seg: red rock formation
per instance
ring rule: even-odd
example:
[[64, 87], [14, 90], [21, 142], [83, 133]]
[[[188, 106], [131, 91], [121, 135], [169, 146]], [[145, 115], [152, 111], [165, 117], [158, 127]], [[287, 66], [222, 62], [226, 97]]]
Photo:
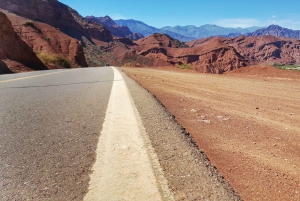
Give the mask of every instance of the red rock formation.
[[1, 59], [0, 62], [0, 74], [8, 74], [13, 72], [8, 68], [8, 67], [6, 63], [4, 63]]
[[102, 25], [88, 22], [82, 17], [74, 10], [66, 5], [63, 4], [56, 0], [37, 1], [35, 0], [0, 0], [0, 8], [9, 11], [18, 15], [32, 20], [46, 23], [54, 27], [59, 29], [66, 34], [72, 37], [82, 41], [82, 37], [86, 37], [90, 40], [92, 38], [103, 41], [112, 41], [112, 36], [110, 32]]
[[[18, 16], [14, 14], [7, 13], [8, 18], [10, 19], [16, 32], [21, 36], [22, 40], [26, 42], [37, 54], [50, 54], [61, 55], [71, 61], [73, 66], [87, 66], [81, 42], [76, 39], [72, 38], [51, 26], [44, 23], [31, 21], [22, 17]], [[30, 24], [26, 26], [26, 23]]]
[[212, 73], [221, 73], [245, 66], [247, 65], [247, 61], [233, 48], [221, 42], [219, 38], [217, 38], [202, 43], [196, 47], [188, 48], [188, 46], [166, 35], [158, 34], [153, 35], [146, 38], [136, 41], [137, 47], [131, 47], [137, 50], [137, 54], [142, 55], [146, 57], [153, 58], [159, 62], [155, 62], [154, 65], [160, 65], [165, 62], [164, 66], [165, 65], [174, 65], [189, 64], [193, 68], [201, 72]]
[[[43, 70], [47, 69], [45, 65], [41, 62], [29, 46], [23, 41], [22, 41], [20, 37], [14, 30], [11, 23], [7, 17], [4, 13], [0, 12], [0, 60], [2, 60], [0, 65], [3, 67], [1, 67], [1, 71], [0, 73], [4, 73], [7, 72], [6, 66], [7, 67], [12, 67], [14, 66], [10, 66], [11, 62], [9, 61], [15, 61], [25, 66], [35, 70]], [[7, 64], [2, 64], [5, 63]]]
[[300, 41], [296, 39], [286, 38], [281, 38], [270, 36], [264, 35], [266, 36], [257, 36], [247, 37], [243, 36], [231, 39], [224, 39], [223, 42], [228, 45], [235, 48], [244, 58], [248, 60], [250, 64], [260, 64], [264, 63], [269, 64], [279, 63], [284, 64], [288, 64], [293, 63], [300, 64]]

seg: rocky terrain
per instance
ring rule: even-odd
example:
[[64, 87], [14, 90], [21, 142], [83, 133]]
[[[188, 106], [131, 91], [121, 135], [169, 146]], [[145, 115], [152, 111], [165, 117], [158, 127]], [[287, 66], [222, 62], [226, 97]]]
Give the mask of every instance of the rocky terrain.
[[87, 16], [84, 18], [88, 21], [92, 22], [96, 22], [103, 25], [104, 26], [110, 31], [113, 36], [124, 38], [129, 38], [133, 40], [137, 40], [144, 37], [142, 34], [138, 33], [132, 33], [127, 26], [118, 26], [109, 16], [101, 17]]
[[[219, 34], [232, 32], [232, 35], [246, 33], [257, 28], [241, 29], [223, 29], [217, 26], [205, 25], [198, 27], [193, 26], [177, 27], [166, 27], [162, 29], [151, 27], [141, 22], [133, 20], [119, 20], [114, 22], [109, 16], [97, 17], [89, 16], [85, 18], [79, 15], [78, 12], [56, 0], [40, 1], [29, 0], [25, 2], [20, 0], [5, 0], [0, 2], [0, 7], [5, 11], [12, 22], [15, 31], [30, 47], [48, 68], [74, 67], [85, 66], [103, 66], [107, 63], [118, 66], [177, 66], [181, 68], [191, 68], [203, 73], [222, 73], [255, 64], [300, 64], [299, 43], [296, 39], [291, 39], [265, 35], [261, 36], [215, 37], [203, 38], [184, 43], [176, 39], [177, 35], [193, 38], [190, 34], [184, 36], [183, 34], [192, 32], [202, 38], [202, 33], [209, 34]], [[280, 36], [288, 31], [277, 26], [270, 26], [267, 33], [261, 30], [261, 34], [271, 34], [273, 30], [280, 30]], [[132, 33], [137, 29], [150, 36], [144, 38], [139, 34]], [[161, 31], [168, 34], [155, 33], [151, 35], [155, 31]], [[50, 62], [55, 57], [59, 62]], [[290, 33], [289, 37], [297, 37]], [[124, 23], [129, 26], [119, 26]], [[48, 59], [51, 54], [52, 59]]]
[[291, 38], [300, 39], [300, 30], [294, 30], [281, 27], [277, 25], [271, 25], [267, 27], [262, 29], [259, 29], [250, 34], [247, 35], [250, 36], [256, 36], [269, 35], [278, 37], [282, 37]]
[[234, 47], [239, 54], [245, 58], [251, 64], [263, 64], [261, 63], [270, 64], [278, 63], [287, 64], [300, 64], [300, 41], [296, 39], [290, 38], [286, 38], [280, 37], [280, 38], [273, 36], [264, 35], [262, 36], [255, 36], [249, 37], [241, 36], [236, 38], [230, 39], [224, 39], [223, 42], [228, 45]]
[[[249, 65], [262, 64], [267, 64], [271, 65], [276, 64], [294, 64], [292, 63], [300, 64], [300, 42], [296, 39], [279, 37], [265, 35], [263, 36], [251, 36], [253, 37], [242, 36], [234, 38], [225, 38], [219, 37], [218, 39], [221, 43], [229, 46], [235, 49], [236, 52], [247, 61]], [[186, 43], [191, 47], [198, 47], [205, 46], [211, 43], [217, 39], [212, 37], [210, 38], [200, 39]]]
[[14, 30], [11, 23], [7, 17], [3, 12], [0, 12], [0, 74], [4, 73], [17, 72], [27, 71], [34, 70], [46, 70], [47, 68], [36, 55], [30, 46], [24, 42], [21, 38]]
[[59, 56], [66, 59], [66, 61], [69, 60], [71, 65], [69, 67], [87, 66], [81, 42], [63, 33], [57, 29], [47, 24], [39, 22], [29, 20], [19, 16], [10, 13], [6, 13], [11, 22], [16, 32], [21, 36], [22, 40], [26, 42], [33, 50], [37, 55], [41, 57], [46, 56]]
[[260, 27], [237, 28], [228, 28], [222, 27], [215, 25], [208, 24], [197, 27], [192, 25], [184, 26], [174, 26], [176, 27], [167, 26], [160, 28], [153, 27], [146, 24], [140, 21], [131, 19], [126, 20], [125, 19], [115, 20], [115, 22], [119, 25], [127, 26], [131, 31], [138, 32], [142, 33], [145, 37], [151, 35], [155, 33], [167, 34], [170, 36], [183, 42], [190, 41], [200, 38], [205, 38], [211, 36], [229, 36], [227, 37], [235, 36], [239, 36], [245, 34], [249, 34], [256, 30], [262, 28]]
[[246, 66], [260, 64], [266, 64], [270, 65], [279, 64], [300, 64], [299, 41], [295, 39], [281, 38], [270, 36], [256, 36], [250, 37], [242, 36], [233, 38], [213, 37], [195, 40], [187, 43], [183, 43], [176, 39], [164, 34], [157, 33], [145, 38], [132, 42], [128, 40], [116, 40], [107, 47], [103, 47], [103, 52], [112, 55], [115, 59], [112, 63], [118, 61], [118, 65], [129, 66], [177, 66], [180, 68], [191, 68], [203, 73], [222, 73]]
[[137, 46], [133, 46], [137, 54], [142, 55], [146, 57], [155, 59], [155, 66], [159, 66], [164, 64], [167, 65], [189, 65], [200, 72], [215, 73], [221, 73], [226, 71], [235, 69], [247, 65], [247, 61], [242, 58], [235, 50], [235, 49], [223, 43], [218, 39], [216, 38], [212, 40], [208, 43], [204, 45], [190, 48], [185, 44], [166, 35], [155, 34], [146, 38], [136, 41]]
[[190, 41], [195, 39], [194, 37], [188, 36], [183, 35], [169, 30], [164, 30], [151, 26], [148, 25], [143, 22], [136, 20], [131, 19], [127, 20], [119, 19], [121, 20], [114, 20], [118, 25], [123, 26], [127, 26], [131, 31], [143, 34], [145, 36], [149, 36], [155, 33], [167, 34], [172, 37], [182, 41]]
[[111, 33], [102, 25], [95, 23], [88, 22], [73, 9], [66, 5], [59, 2], [60, 1], [54, 0], [41, 1], [31, 0], [26, 1], [20, 0], [4, 0], [0, 2], [0, 8], [16, 14], [25, 18], [35, 21], [43, 22], [52, 26], [59, 29], [64, 33], [68, 35], [81, 41], [83, 37], [90, 39], [92, 38], [105, 41], [111, 41], [112, 37]]

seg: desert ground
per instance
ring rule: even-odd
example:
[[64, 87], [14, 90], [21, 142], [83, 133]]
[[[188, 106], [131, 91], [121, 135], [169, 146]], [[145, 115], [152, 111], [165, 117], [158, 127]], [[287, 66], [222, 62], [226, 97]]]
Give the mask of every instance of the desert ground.
[[300, 72], [276, 69], [268, 66], [251, 66], [253, 67], [242, 68], [222, 75], [210, 74], [203, 74], [192, 70], [180, 69], [173, 67], [139, 68], [121, 67], [123, 71], [149, 91], [175, 116], [177, 121], [189, 132], [196, 142], [199, 148], [205, 152], [212, 163], [244, 200], [300, 200], [300, 76]]

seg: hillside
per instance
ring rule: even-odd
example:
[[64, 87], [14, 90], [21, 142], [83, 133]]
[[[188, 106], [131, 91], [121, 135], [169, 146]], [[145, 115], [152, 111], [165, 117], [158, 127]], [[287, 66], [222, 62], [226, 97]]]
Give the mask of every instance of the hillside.
[[112, 41], [112, 36], [110, 32], [102, 25], [88, 22], [73, 9], [66, 5], [59, 2], [60, 1], [54, 0], [41, 1], [31, 0], [24, 1], [22, 0], [0, 0], [0, 8], [1, 8], [10, 12], [31, 20], [43, 22], [61, 30], [64, 33], [72, 37], [82, 41], [82, 37], [90, 39], [92, 38], [103, 41]]
[[18, 0], [4, 0], [0, 2], [0, 8], [14, 14], [35, 22], [41, 22], [46, 24], [62, 32], [66, 35], [75, 39], [79, 40], [83, 48], [85, 57], [87, 64], [81, 66], [100, 66], [106, 64], [106, 58], [102, 54], [100, 46], [107, 46], [108, 43], [113, 42], [113, 37], [110, 31], [102, 25], [94, 22], [88, 22], [73, 9], [55, 0], [40, 1], [30, 0], [26, 1]]
[[277, 25], [271, 25], [267, 27], [262, 29], [257, 30], [249, 35], [250, 36], [256, 36], [269, 35], [278, 37], [282, 37], [291, 38], [300, 39], [300, 30], [294, 30], [281, 27]]
[[4, 13], [0, 11], [0, 74], [6, 73], [17, 72], [29, 71], [34, 70], [46, 70], [47, 68], [35, 54], [30, 47], [21, 38], [13, 29], [12, 24]]
[[206, 37], [213, 36], [226, 36], [230, 37], [233, 35], [236, 37], [244, 34], [248, 34], [262, 27], [251, 27], [243, 29], [244, 28], [228, 28], [222, 27], [215, 25], [210, 25], [208, 24], [197, 27], [192, 25], [184, 26], [177, 26], [173, 27], [171, 26], [167, 26], [160, 28], [153, 27], [148, 25], [143, 22], [136, 20], [131, 19], [127, 20], [114, 20], [119, 25], [123, 25], [128, 27], [131, 31], [136, 32], [141, 32], [144, 36], [148, 36], [155, 33], [167, 34], [174, 38], [184, 42]]
[[133, 19], [127, 20], [119, 19], [121, 20], [115, 20], [115, 22], [119, 25], [127, 26], [132, 32], [135, 32], [143, 34], [144, 36], [148, 36], [153, 34], [156, 33], [167, 34], [172, 37], [181, 41], [188, 41], [196, 39], [194, 37], [182, 35], [178, 33], [168, 30], [164, 30], [153, 27], [148, 25], [143, 22], [136, 20], [131, 20]]
[[104, 26], [110, 31], [112, 35], [117, 36], [115, 37], [129, 38], [133, 40], [137, 40], [144, 37], [142, 34], [138, 33], [132, 33], [127, 26], [118, 26], [109, 16], [101, 17], [87, 16], [84, 18], [88, 21], [92, 22], [96, 22], [103, 25]]
[[211, 36], [226, 36], [231, 34], [240, 35], [251, 33], [254, 30], [256, 30], [260, 27], [251, 27], [243, 29], [244, 28], [230, 28], [222, 27], [215, 25], [207, 24], [205, 25], [199, 26], [199, 27], [191, 25], [185, 26], [174, 26], [176, 27], [166, 26], [161, 28], [162, 30], [166, 30], [174, 32], [182, 35], [189, 36], [193, 37], [194, 39], [205, 38]]

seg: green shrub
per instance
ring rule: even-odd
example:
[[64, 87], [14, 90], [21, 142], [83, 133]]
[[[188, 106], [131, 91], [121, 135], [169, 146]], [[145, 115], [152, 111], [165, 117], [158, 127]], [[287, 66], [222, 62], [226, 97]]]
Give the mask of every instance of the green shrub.
[[289, 70], [295, 70], [300, 71], [300, 65], [290, 64], [276, 64], [273, 66], [280, 69]]
[[49, 43], [51, 42], [51, 38], [47, 37], [43, 38]]
[[33, 21], [32, 20], [28, 20], [23, 24], [25, 27], [30, 26], [34, 28], [35, 26]]
[[45, 53], [39, 53], [41, 54], [37, 54], [37, 55], [42, 62], [47, 65], [48, 64], [50, 63], [55, 64], [62, 66], [66, 68], [70, 68], [72, 67], [71, 62], [70, 60], [61, 55]]
[[189, 64], [182, 64], [180, 65], [176, 65], [177, 68], [184, 69], [191, 69], [191, 65]]
[[129, 62], [130, 63], [126, 63], [122, 66], [127, 67], [131, 67], [131, 63]]

